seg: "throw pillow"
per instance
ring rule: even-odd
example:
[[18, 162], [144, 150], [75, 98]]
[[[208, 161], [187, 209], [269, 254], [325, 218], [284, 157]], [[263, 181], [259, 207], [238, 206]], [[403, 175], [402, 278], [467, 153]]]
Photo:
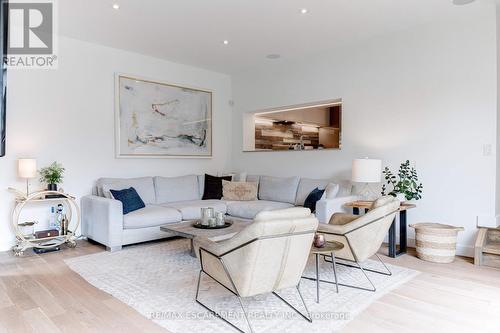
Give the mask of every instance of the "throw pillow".
[[123, 214], [125, 215], [129, 213], [140, 209], [146, 207], [143, 201], [134, 188], [130, 187], [131, 188], [120, 190], [110, 190], [111, 194], [113, 198], [122, 202], [123, 210]]
[[223, 195], [222, 180], [231, 181], [233, 176], [228, 176], [218, 177], [205, 174], [204, 191], [202, 199], [204, 200], [213, 199], [221, 199]]
[[323, 195], [321, 199], [332, 199], [336, 198], [339, 192], [340, 188], [341, 187], [337, 184], [333, 183], [328, 183], [326, 187]]
[[240, 201], [246, 201], [257, 200], [257, 196], [258, 184], [255, 182], [234, 182], [222, 180], [223, 192], [223, 200]]
[[323, 195], [325, 191], [326, 190], [321, 190], [317, 188], [315, 188], [307, 197], [304, 203], [304, 207], [310, 209], [312, 213], [314, 213], [316, 209], [316, 204], [318, 200], [320, 200]]

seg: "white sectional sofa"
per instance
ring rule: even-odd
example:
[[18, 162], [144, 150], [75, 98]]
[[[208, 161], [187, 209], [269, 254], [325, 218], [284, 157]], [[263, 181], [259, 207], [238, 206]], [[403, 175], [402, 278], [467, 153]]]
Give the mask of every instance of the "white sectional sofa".
[[[161, 225], [200, 218], [200, 207], [212, 207], [217, 211], [241, 220], [250, 221], [261, 211], [280, 209], [296, 206], [302, 206], [309, 193], [317, 187], [323, 188], [330, 182], [340, 184], [340, 190], [336, 198], [317, 201], [316, 215], [321, 223], [327, 223], [333, 213], [343, 211], [343, 204], [356, 199], [351, 193], [352, 185], [348, 182], [323, 179], [319, 180], [295, 177], [288, 178], [248, 175], [246, 180], [259, 183], [258, 200], [246, 201], [202, 200], [204, 185], [204, 175], [187, 175], [178, 177], [148, 177], [124, 179], [112, 178], [102, 178], [97, 181], [92, 194], [82, 198], [81, 202], [82, 216], [82, 234], [88, 238], [105, 245], [109, 251], [119, 250], [124, 245], [158, 239], [172, 236], [160, 230]], [[109, 189], [117, 190], [134, 187], [144, 202], [146, 207], [128, 214], [122, 215], [122, 202], [112, 199]]]

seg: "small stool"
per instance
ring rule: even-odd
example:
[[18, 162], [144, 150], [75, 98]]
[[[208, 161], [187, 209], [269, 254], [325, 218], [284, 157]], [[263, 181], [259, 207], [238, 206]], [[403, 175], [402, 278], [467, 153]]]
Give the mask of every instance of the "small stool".
[[338, 285], [336, 269], [335, 252], [341, 250], [344, 246], [342, 243], [334, 241], [327, 241], [324, 247], [320, 248], [313, 246], [311, 248], [311, 253], [315, 255], [315, 260], [316, 278], [306, 277], [303, 276], [302, 278], [310, 280], [316, 281], [316, 302], [319, 303], [319, 282], [327, 282], [329, 281], [321, 281], [319, 271], [319, 260], [320, 256], [332, 256], [332, 266], [334, 275], [336, 290], [338, 294]]

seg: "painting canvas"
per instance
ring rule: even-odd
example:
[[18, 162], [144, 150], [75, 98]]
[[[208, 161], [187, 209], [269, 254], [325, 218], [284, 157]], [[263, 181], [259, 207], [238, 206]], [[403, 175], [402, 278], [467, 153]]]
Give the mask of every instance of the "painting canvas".
[[117, 157], [212, 157], [212, 124], [211, 120], [212, 108], [212, 93], [207, 91], [118, 75], [117, 80]]

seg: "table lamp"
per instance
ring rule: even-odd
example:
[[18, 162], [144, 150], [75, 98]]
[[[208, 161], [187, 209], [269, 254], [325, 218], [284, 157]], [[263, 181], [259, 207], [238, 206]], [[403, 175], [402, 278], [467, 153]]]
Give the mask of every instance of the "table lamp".
[[37, 176], [37, 164], [35, 159], [19, 159], [18, 162], [18, 176], [21, 178], [26, 179], [26, 194], [29, 195], [29, 179], [34, 178]]
[[382, 167], [382, 160], [365, 158], [363, 159], [354, 159], [352, 163], [352, 176], [351, 178], [352, 182], [365, 183], [364, 187], [360, 194], [363, 199], [366, 200], [375, 199], [378, 195], [370, 188], [369, 183], [381, 183]]

